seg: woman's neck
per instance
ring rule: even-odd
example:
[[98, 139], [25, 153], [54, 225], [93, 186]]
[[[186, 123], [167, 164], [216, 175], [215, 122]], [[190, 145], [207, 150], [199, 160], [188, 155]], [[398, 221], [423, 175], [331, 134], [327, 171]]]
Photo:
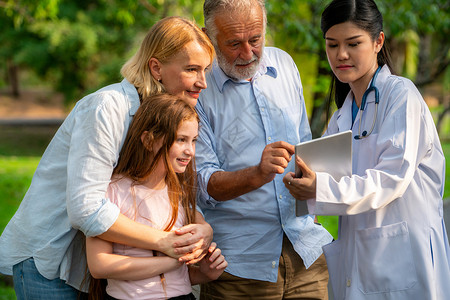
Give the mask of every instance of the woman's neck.
[[369, 85], [369, 84], [373, 77], [378, 67], [378, 64], [375, 64], [367, 73], [357, 80], [354, 81], [349, 83], [352, 92], [354, 96], [355, 101], [358, 107], [360, 108], [363, 96]]

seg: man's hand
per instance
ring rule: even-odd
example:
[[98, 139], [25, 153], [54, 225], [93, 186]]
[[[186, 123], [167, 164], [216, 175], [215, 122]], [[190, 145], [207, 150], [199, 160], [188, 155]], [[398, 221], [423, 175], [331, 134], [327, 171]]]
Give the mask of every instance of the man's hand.
[[265, 184], [273, 180], [276, 174], [283, 174], [295, 150], [294, 146], [286, 142], [281, 141], [266, 145], [263, 151], [259, 165], [249, 167], [235, 171], [222, 171], [214, 172], [211, 176], [208, 183], [207, 191], [209, 195], [218, 201], [227, 201], [248, 193], [259, 188]]
[[273, 180], [276, 174], [283, 174], [285, 169], [290, 161], [292, 156], [295, 152], [294, 146], [288, 143], [283, 141], [279, 141], [270, 144], [265, 147], [262, 154], [260, 164], [258, 165], [258, 169], [265, 183], [267, 183]]

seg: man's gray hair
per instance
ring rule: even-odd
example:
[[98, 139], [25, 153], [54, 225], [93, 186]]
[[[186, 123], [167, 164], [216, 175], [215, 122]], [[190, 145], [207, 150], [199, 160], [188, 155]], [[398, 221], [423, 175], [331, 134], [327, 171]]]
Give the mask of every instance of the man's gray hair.
[[266, 25], [267, 21], [265, 5], [265, 0], [205, 0], [203, 7], [203, 10], [205, 26], [208, 35], [215, 47], [217, 44], [216, 42], [217, 30], [216, 26], [214, 22], [216, 14], [225, 11], [230, 13], [241, 12], [247, 10], [252, 7], [255, 3], [259, 5], [263, 12], [264, 32], [265, 34]]

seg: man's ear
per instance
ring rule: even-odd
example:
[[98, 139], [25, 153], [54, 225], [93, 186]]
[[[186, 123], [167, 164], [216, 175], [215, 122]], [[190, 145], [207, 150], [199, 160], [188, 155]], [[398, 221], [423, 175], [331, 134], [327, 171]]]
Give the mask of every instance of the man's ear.
[[161, 73], [161, 66], [162, 66], [161, 62], [157, 59], [153, 57], [149, 59], [149, 65], [150, 71], [152, 75], [157, 81], [161, 81], [162, 78]]
[[144, 131], [141, 135], [141, 141], [146, 149], [150, 151], [152, 151], [153, 137], [152, 133], [151, 133], [148, 131]]

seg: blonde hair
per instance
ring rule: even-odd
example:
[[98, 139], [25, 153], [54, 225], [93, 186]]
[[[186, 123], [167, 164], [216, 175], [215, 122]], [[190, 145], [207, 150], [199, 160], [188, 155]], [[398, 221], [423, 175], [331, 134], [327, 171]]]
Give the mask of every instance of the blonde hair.
[[214, 48], [206, 34], [193, 22], [181, 17], [166, 17], [152, 26], [142, 42], [140, 47], [136, 54], [124, 64], [121, 70], [121, 75], [136, 87], [141, 99], [157, 93], [165, 92], [164, 86], [153, 77], [150, 70], [149, 64], [150, 58], [156, 58], [163, 64], [168, 62], [171, 58], [179, 53], [189, 42], [194, 41], [198, 42], [205, 50], [209, 54], [211, 64], [214, 56]]

